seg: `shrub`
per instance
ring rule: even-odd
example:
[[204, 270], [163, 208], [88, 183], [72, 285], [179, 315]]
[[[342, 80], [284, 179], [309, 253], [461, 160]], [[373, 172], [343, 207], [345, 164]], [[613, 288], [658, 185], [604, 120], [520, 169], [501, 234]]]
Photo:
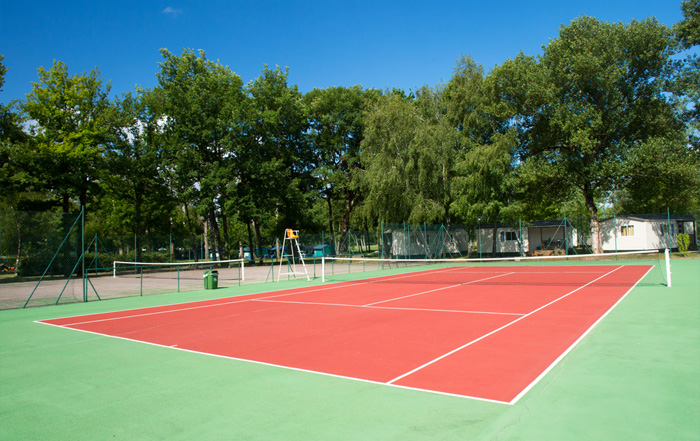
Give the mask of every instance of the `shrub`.
[[690, 238], [688, 234], [683, 233], [678, 235], [677, 239], [679, 252], [685, 254], [688, 250], [690, 242]]

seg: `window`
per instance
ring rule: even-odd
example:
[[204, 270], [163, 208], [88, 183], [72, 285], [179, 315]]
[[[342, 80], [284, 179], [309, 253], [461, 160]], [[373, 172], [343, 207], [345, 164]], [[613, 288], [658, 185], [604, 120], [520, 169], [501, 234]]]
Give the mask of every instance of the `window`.
[[[661, 224], [661, 234], [664, 235], [668, 234], [669, 229], [667, 225], [665, 224]], [[671, 236], [675, 236], [676, 234], [676, 226], [675, 224], [671, 224], [670, 227]]]
[[634, 226], [632, 225], [628, 225], [630, 226], [621, 226], [621, 236], [634, 236]]
[[510, 241], [517, 241], [518, 239], [518, 235], [519, 234], [514, 231], [501, 231], [500, 234], [500, 240], [501, 242]]

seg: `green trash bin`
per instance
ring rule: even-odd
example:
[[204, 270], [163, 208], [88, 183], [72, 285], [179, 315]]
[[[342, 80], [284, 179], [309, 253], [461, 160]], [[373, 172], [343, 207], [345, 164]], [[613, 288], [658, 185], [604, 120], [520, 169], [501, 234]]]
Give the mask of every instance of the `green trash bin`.
[[207, 289], [217, 289], [218, 287], [218, 271], [214, 270], [212, 271], [205, 271], [204, 274], [204, 288]]

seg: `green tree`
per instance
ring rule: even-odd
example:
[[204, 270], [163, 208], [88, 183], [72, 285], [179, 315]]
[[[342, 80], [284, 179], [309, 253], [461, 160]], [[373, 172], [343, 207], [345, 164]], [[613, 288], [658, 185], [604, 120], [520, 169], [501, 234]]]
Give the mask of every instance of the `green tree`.
[[700, 151], [700, 54], [692, 49], [700, 45], [700, 0], [687, 0], [682, 2], [681, 8], [683, 13], [684, 19], [673, 27], [682, 53], [686, 55], [681, 59], [675, 60], [671, 74], [671, 79], [669, 83], [669, 88], [678, 99], [677, 106], [679, 112], [689, 126], [688, 138], [691, 145], [696, 151]]
[[686, 49], [696, 45], [700, 45], [700, 0], [682, 0], [681, 7], [684, 19], [675, 26], [675, 30], [682, 45]]
[[72, 201], [77, 200], [81, 206], [85, 206], [91, 193], [97, 190], [99, 172], [106, 145], [110, 143], [112, 134], [109, 121], [111, 106], [108, 97], [111, 87], [110, 83], [104, 84], [97, 69], [78, 75], [69, 75], [67, 66], [61, 62], [55, 62], [50, 70], [39, 68], [39, 82], [33, 83], [31, 92], [27, 96], [23, 108], [29, 118], [35, 122], [32, 128], [36, 144], [36, 172], [45, 184], [46, 188], [65, 212], [70, 210]]
[[602, 22], [590, 17], [581, 17], [561, 29], [558, 37], [547, 45], [542, 56], [537, 59], [521, 57], [509, 63], [511, 71], [519, 72], [523, 82], [499, 89], [502, 99], [516, 111], [511, 123], [518, 128], [521, 160], [537, 174], [536, 185], [529, 190], [531, 194], [560, 194], [572, 187], [581, 195], [590, 214], [594, 252], [600, 252], [598, 210], [606, 197], [629, 182], [631, 169], [626, 165], [637, 146], [654, 138], [667, 138], [683, 128], [662, 88], [665, 70], [673, 51], [670, 30], [653, 19], [632, 22], [628, 25]]
[[698, 209], [700, 205], [700, 151], [689, 147], [685, 136], [681, 132], [678, 137], [652, 138], [635, 146], [626, 165], [629, 178], [619, 193], [618, 207], [621, 211], [629, 213], [660, 213], [669, 209], [674, 212], [681, 212]]
[[[0, 203], [4, 209], [20, 209], [35, 208], [36, 201], [31, 192], [39, 183], [38, 177], [32, 172], [33, 152], [32, 144], [33, 140], [22, 128], [23, 119], [14, 102], [7, 104], [0, 104], [0, 187], [3, 191], [0, 195]], [[0, 92], [4, 83], [4, 76], [7, 70], [3, 62], [4, 56], [0, 54]], [[28, 207], [27, 202], [33, 205]], [[39, 197], [39, 202], [43, 198]]]
[[[162, 112], [166, 137], [167, 162], [172, 185], [189, 218], [190, 207], [194, 206], [198, 214], [202, 215], [217, 249], [223, 254], [227, 243], [227, 225], [225, 209], [230, 185], [236, 185], [231, 166], [241, 135], [241, 114], [245, 97], [241, 78], [226, 66], [207, 60], [206, 55], [203, 51], [184, 50], [181, 56], [177, 56], [164, 49], [160, 51], [163, 58], [158, 75], [159, 87], [163, 97]], [[221, 235], [220, 222], [224, 228], [224, 239]]]
[[340, 229], [343, 233], [349, 232], [351, 215], [361, 196], [355, 177], [355, 171], [359, 165], [364, 126], [364, 114], [370, 102], [379, 96], [381, 92], [374, 90], [363, 90], [361, 86], [347, 87], [333, 87], [325, 89], [315, 89], [305, 95], [304, 100], [309, 109], [309, 118], [312, 147], [315, 153], [312, 159], [313, 173], [318, 182], [317, 191], [326, 202], [328, 214], [328, 223], [331, 235], [334, 235], [334, 202], [341, 202]]
[[451, 199], [450, 184], [456, 145], [454, 133], [447, 120], [442, 88], [430, 89], [426, 87], [418, 91], [415, 98], [394, 92], [377, 101], [368, 114], [362, 148], [362, 169], [358, 172], [365, 192], [364, 216], [391, 222], [430, 223], [449, 222]]
[[303, 103], [303, 97], [296, 86], [288, 85], [288, 69], [283, 70], [279, 67], [272, 69], [265, 66], [261, 74], [244, 88], [248, 96], [242, 121], [244, 137], [236, 152], [235, 159], [238, 181], [236, 195], [240, 218], [255, 232], [256, 242], [248, 233], [252, 252], [263, 245], [261, 227], [264, 221], [273, 221], [272, 229], [278, 232], [285, 228], [302, 228], [306, 221], [303, 213], [308, 205], [305, 197], [306, 191], [311, 185], [311, 152], [307, 138], [308, 122], [306, 107]]
[[103, 191], [99, 208], [100, 218], [105, 230], [112, 234], [137, 234], [137, 260], [141, 262], [141, 240], [147, 231], [151, 234], [167, 234], [172, 232], [170, 226], [176, 202], [168, 186], [165, 174], [160, 172], [164, 163], [164, 139], [161, 115], [162, 97], [158, 91], [143, 90], [135, 97], [130, 93], [115, 101], [115, 113], [113, 121], [115, 129], [115, 140], [105, 155], [105, 167], [101, 178]]
[[[458, 61], [453, 75], [446, 87], [447, 102], [450, 122], [458, 134], [459, 146], [456, 157], [452, 191], [454, 198], [451, 208], [455, 214], [469, 225], [480, 223], [491, 223], [493, 227], [493, 237], [496, 238], [496, 223], [515, 219], [520, 211], [518, 188], [518, 176], [515, 169], [516, 162], [514, 154], [517, 146], [516, 131], [509, 127], [508, 122], [514, 113], [503, 108], [495, 93], [498, 84], [493, 78], [504, 78], [503, 72], [485, 77], [483, 68], [469, 57], [462, 57]], [[492, 253], [496, 253], [497, 243], [494, 239]]]

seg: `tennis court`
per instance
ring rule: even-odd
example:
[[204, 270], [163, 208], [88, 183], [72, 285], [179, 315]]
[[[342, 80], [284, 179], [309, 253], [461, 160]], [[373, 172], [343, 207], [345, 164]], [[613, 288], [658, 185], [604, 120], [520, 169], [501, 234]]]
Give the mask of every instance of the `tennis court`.
[[361, 279], [329, 283], [295, 281], [279, 283], [280, 290], [270, 291], [267, 284], [1, 312], [0, 316], [1, 436], [5, 439], [340, 439], [612, 439], [696, 439], [700, 423], [700, 358], [696, 349], [700, 342], [699, 259], [676, 263], [672, 289], [652, 280], [657, 265], [644, 261], [555, 267], [531, 265], [454, 267], [365, 273]]
[[653, 267], [646, 265], [624, 266], [601, 265], [553, 267], [452, 267], [381, 277], [355, 282], [159, 308], [50, 320], [43, 323], [149, 343], [167, 347], [404, 387], [501, 402], [511, 403], [547, 370], [643, 277]]

